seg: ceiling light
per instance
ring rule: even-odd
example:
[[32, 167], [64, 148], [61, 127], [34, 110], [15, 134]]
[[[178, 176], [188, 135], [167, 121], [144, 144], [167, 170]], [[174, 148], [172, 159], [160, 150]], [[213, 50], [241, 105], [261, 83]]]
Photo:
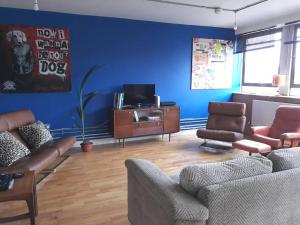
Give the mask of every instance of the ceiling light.
[[217, 6], [214, 10], [215, 14], [220, 14], [222, 12], [222, 8], [218, 7]]
[[39, 0], [36, 0], [34, 1], [33, 10], [38, 11], [39, 10], [38, 1]]
[[234, 24], [233, 29], [236, 31], [238, 29], [237, 24], [237, 11], [235, 11], [234, 14]]

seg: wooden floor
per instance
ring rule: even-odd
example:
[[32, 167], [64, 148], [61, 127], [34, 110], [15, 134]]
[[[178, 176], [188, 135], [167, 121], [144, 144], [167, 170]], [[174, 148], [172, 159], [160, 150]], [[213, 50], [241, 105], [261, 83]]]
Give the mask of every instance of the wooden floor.
[[[244, 153], [237, 150], [227, 153], [220, 154], [203, 152], [199, 149], [199, 139], [194, 135], [176, 135], [169, 143], [166, 137], [164, 141], [158, 138], [147, 140], [127, 143], [126, 148], [120, 148], [117, 143], [108, 145], [96, 146], [94, 151], [90, 153], [82, 153], [78, 150], [73, 150], [72, 154], [58, 169], [56, 173], [48, 177], [38, 185], [39, 225], [128, 225], [127, 218], [127, 182], [126, 169], [123, 162], [128, 158], [136, 158], [147, 159], [153, 161], [169, 174], [175, 173], [185, 166], [191, 164], [204, 162], [221, 161], [234, 158]], [[25, 203], [16, 202], [12, 203], [0, 203], [0, 217], [21, 213], [26, 210]], [[20, 220], [6, 224], [15, 225], [25, 225], [30, 224], [29, 220]]]

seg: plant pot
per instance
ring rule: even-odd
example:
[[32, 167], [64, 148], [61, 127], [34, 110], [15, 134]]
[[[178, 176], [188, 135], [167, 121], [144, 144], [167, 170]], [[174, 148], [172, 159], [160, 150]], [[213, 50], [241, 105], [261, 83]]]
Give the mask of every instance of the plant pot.
[[91, 152], [93, 148], [93, 143], [92, 142], [88, 142], [86, 143], [82, 143], [80, 144], [81, 146], [82, 151], [85, 152]]

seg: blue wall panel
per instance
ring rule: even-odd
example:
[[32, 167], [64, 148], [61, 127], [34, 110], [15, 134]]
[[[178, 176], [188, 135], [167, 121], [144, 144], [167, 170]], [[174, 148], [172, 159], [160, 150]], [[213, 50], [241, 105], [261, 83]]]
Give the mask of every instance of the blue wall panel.
[[239, 89], [239, 76], [234, 76], [232, 89], [220, 90], [190, 90], [191, 74], [192, 37], [226, 39], [233, 40], [235, 36], [232, 29], [179, 25], [121, 19], [54, 13], [48, 12], [0, 8], [0, 24], [29, 25], [51, 27], [61, 27], [70, 29], [71, 35], [71, 61], [72, 91], [67, 93], [5, 94], [0, 94], [0, 113], [26, 108], [30, 108], [40, 120], [51, 123], [52, 128], [72, 127], [72, 117], [75, 116], [74, 109], [78, 102], [76, 91], [83, 75], [93, 64], [105, 65], [89, 82], [88, 90], [100, 90], [103, 94], [95, 99], [88, 109], [88, 125], [96, 125], [111, 118], [111, 113], [113, 97], [113, 92], [121, 91], [123, 83], [156, 83], [156, 93], [161, 96], [161, 101], [176, 101], [181, 108], [181, 118], [198, 118], [207, 116], [207, 103], [212, 100], [226, 101], [230, 99], [232, 92]]

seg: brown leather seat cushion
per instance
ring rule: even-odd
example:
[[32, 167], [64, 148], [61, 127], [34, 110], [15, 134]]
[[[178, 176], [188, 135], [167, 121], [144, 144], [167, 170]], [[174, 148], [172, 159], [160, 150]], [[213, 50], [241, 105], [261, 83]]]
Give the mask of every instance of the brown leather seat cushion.
[[9, 167], [4, 167], [0, 168], [1, 173], [2, 172], [7, 172], [28, 171], [33, 171], [36, 173], [38, 173], [55, 161], [59, 156], [59, 154], [56, 148], [51, 148], [47, 147], [39, 150], [20, 160], [16, 162], [16, 163]]
[[199, 138], [216, 140], [228, 142], [232, 142], [243, 139], [243, 134], [241, 133], [229, 131], [221, 130], [212, 130], [204, 128], [199, 128], [197, 131], [197, 135]]
[[76, 140], [75, 137], [71, 136], [67, 137], [66, 137], [55, 140], [48, 142], [41, 147], [47, 148], [45, 147], [54, 148], [58, 150], [59, 156], [61, 156], [69, 150], [74, 144]]

